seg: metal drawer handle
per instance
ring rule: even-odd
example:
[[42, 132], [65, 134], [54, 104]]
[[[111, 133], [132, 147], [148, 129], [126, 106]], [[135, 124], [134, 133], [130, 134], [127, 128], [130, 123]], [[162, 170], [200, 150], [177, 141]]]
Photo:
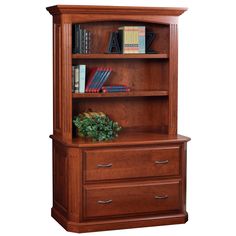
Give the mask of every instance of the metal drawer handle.
[[159, 195], [157, 195], [156, 194], [155, 199], [167, 199], [168, 197], [168, 195], [161, 195], [163, 196]]
[[112, 167], [112, 163], [107, 163], [109, 164], [98, 164], [97, 167], [100, 168], [107, 168]]
[[111, 198], [110, 200], [100, 200], [96, 202], [99, 204], [107, 204], [112, 203], [112, 202]]
[[170, 161], [168, 160], [159, 160], [155, 161], [155, 164], [166, 164]]

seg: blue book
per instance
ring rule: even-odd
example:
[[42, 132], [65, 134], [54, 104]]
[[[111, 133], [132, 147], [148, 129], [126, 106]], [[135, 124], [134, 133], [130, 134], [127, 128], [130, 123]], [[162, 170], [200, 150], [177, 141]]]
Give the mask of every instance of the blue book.
[[139, 44], [138, 42], [139, 53], [145, 53], [145, 47], [146, 49], [145, 44], [145, 26], [141, 26], [137, 27], [140, 29], [138, 29], [139, 35]]
[[98, 68], [97, 68], [96, 72], [87, 88], [89, 93], [93, 92], [93, 90], [92, 90], [94, 86], [95, 81], [100, 77], [101, 71], [101, 67], [100, 67]]
[[105, 82], [106, 82], [112, 71], [112, 68], [108, 68], [107, 71], [107, 72], [102, 79], [99, 84], [97, 90], [99, 92]]
[[99, 80], [98, 81], [98, 82], [95, 87], [95, 92], [99, 92], [101, 88], [102, 84], [100, 87], [100, 85], [105, 77], [106, 77], [107, 73], [109, 73], [109, 68], [104, 68], [103, 72]]
[[85, 93], [85, 87], [86, 71], [86, 65], [79, 65], [79, 92], [81, 93]]
[[91, 91], [89, 92], [97, 92], [96, 89], [100, 81], [104, 74], [105, 70], [105, 68], [101, 67], [98, 68], [99, 72], [99, 73], [92, 83], [90, 89], [91, 87]]

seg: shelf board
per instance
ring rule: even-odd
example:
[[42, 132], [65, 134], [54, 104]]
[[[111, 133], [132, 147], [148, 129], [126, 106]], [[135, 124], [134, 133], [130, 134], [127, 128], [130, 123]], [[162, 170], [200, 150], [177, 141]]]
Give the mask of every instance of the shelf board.
[[100, 98], [117, 97], [141, 97], [158, 96], [168, 96], [168, 91], [164, 90], [160, 90], [156, 91], [139, 91], [121, 92], [101, 93], [73, 93], [72, 96], [74, 98]]
[[164, 53], [150, 54], [112, 54], [106, 53], [108, 54], [104, 54], [100, 53], [102, 54], [72, 54], [72, 58], [75, 59], [163, 59], [168, 58], [168, 54]]
[[125, 129], [120, 132], [118, 137], [116, 139], [108, 141], [100, 142], [92, 141], [91, 139], [78, 137], [77, 138], [73, 138], [72, 142], [66, 143], [64, 143], [59, 139], [52, 135], [50, 137], [54, 140], [60, 142], [61, 142], [65, 145], [73, 147], [97, 147], [116, 146], [135, 145], [139, 145], [156, 144], [177, 143], [186, 142], [190, 140], [190, 138], [180, 135], [175, 135], [161, 134], [157, 132], [153, 131], [145, 131], [125, 130]]

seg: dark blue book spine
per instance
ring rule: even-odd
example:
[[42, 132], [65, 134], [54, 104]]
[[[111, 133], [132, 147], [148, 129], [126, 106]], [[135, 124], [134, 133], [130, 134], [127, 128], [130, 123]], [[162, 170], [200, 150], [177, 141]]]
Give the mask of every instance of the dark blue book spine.
[[94, 85], [94, 83], [100, 76], [101, 71], [100, 68], [97, 68], [97, 70], [89, 86], [88, 87], [88, 91], [89, 93], [93, 92], [92, 89]]
[[96, 92], [94, 93], [98, 92], [97, 89], [100, 82], [104, 76], [105, 72], [106, 72], [106, 68], [100, 68], [101, 72], [99, 75], [100, 76], [96, 78], [96, 82], [95, 80], [92, 88], [92, 92]]
[[78, 24], [73, 24], [72, 27], [72, 53], [80, 53], [80, 25]]
[[105, 82], [106, 82], [110, 75], [112, 70], [111, 68], [108, 68], [108, 72], [106, 74], [102, 79], [99, 84], [98, 88], [98, 92], [99, 92]]
[[89, 92], [93, 92], [91, 93], [95, 92], [95, 88], [97, 83], [97, 81], [99, 81], [102, 75], [103, 71], [103, 70], [100, 66], [98, 69], [98, 73], [97, 74], [92, 81], [90, 87], [89, 88]]

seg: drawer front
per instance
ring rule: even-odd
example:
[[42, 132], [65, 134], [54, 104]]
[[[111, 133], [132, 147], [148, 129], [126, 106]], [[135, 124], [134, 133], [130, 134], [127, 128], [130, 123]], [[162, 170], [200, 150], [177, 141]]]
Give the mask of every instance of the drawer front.
[[123, 148], [119, 149], [93, 150], [88, 150], [84, 151], [84, 160], [85, 164], [84, 168], [85, 174], [85, 180], [89, 181], [104, 180], [110, 180], [126, 178], [148, 177], [163, 176], [172, 176], [179, 175], [180, 169], [180, 146], [170, 146], [168, 147], [138, 148]]
[[84, 190], [85, 205], [84, 214], [84, 218], [90, 218], [102, 216], [125, 215], [130, 214], [151, 213], [167, 211], [174, 210], [179, 210], [181, 205], [180, 196], [180, 181], [170, 181], [172, 182], [158, 183], [148, 183], [142, 184], [124, 185], [120, 185], [109, 187], [98, 187], [86, 186]]

